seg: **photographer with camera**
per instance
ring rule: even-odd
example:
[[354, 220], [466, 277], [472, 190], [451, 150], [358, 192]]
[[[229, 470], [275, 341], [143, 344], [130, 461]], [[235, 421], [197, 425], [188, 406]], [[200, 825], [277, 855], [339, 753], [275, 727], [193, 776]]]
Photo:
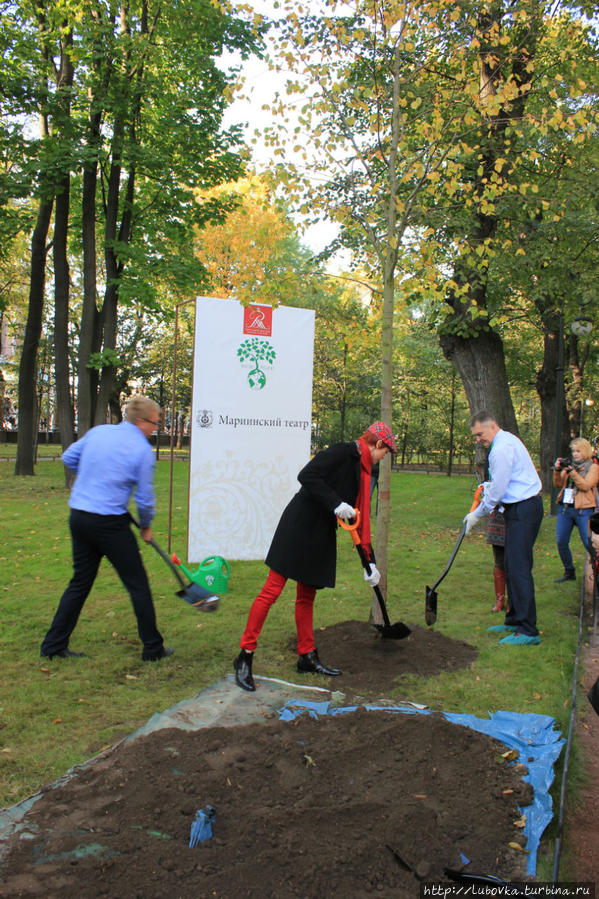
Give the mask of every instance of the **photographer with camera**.
[[599, 481], [599, 466], [593, 459], [593, 448], [588, 440], [576, 437], [570, 444], [571, 458], [558, 458], [554, 464], [553, 475], [553, 485], [561, 490], [558, 495], [558, 511], [556, 523], [556, 539], [559, 555], [564, 567], [564, 574], [554, 581], [558, 583], [577, 579], [569, 543], [572, 531], [576, 524], [586, 551], [589, 551], [588, 520], [597, 508], [597, 485]]

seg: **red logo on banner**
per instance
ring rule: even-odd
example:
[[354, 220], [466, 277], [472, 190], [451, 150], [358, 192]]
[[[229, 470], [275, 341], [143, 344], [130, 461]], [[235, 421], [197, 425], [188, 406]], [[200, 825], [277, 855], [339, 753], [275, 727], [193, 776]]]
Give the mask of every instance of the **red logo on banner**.
[[249, 305], [244, 310], [243, 333], [268, 337], [272, 336], [272, 307], [268, 306]]

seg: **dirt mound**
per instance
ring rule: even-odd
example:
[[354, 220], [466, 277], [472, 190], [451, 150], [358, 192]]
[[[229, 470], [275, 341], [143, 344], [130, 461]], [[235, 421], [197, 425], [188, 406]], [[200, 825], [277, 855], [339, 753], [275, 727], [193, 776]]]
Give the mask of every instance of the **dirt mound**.
[[[523, 772], [505, 763], [503, 744], [461, 726], [449, 724], [441, 714], [412, 715], [360, 710], [317, 720], [307, 715], [290, 722], [272, 721], [191, 731], [164, 729], [124, 743], [62, 785], [47, 789], [26, 816], [23, 830], [11, 837], [2, 868], [1, 896], [152, 899], [167, 896], [184, 899], [300, 896], [304, 899], [377, 895], [411, 898], [418, 895], [420, 881], [446, 880], [446, 867], [519, 880], [525, 879], [525, 855], [508, 844], [525, 842], [515, 822], [532, 798], [532, 788], [521, 780]], [[318, 648], [323, 659], [342, 668], [343, 678], [330, 679], [348, 693], [383, 696], [402, 674], [427, 674], [471, 664], [474, 649], [418, 627], [406, 641], [384, 642], [366, 624], [348, 622], [318, 632]], [[195, 811], [208, 805], [215, 809], [212, 839], [194, 848], [188, 846]]]
[[[315, 635], [320, 658], [326, 663], [342, 669], [342, 677], [329, 679], [331, 688], [340, 690], [349, 695], [384, 696], [404, 675], [433, 676], [445, 671], [469, 667], [476, 658], [477, 652], [473, 646], [461, 641], [452, 640], [436, 631], [414, 626], [409, 637], [401, 640], [383, 639], [375, 628], [361, 621], [348, 621], [318, 630]], [[295, 637], [290, 643], [290, 650], [295, 653]]]

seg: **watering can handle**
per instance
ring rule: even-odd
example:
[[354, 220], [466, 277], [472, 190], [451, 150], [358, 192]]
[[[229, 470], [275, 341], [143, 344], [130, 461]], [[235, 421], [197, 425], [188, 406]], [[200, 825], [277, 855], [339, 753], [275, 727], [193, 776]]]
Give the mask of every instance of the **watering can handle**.
[[360, 539], [357, 532], [360, 522], [360, 513], [359, 509], [354, 509], [354, 521], [352, 524], [338, 517], [337, 520], [340, 526], [344, 529], [350, 532], [353, 541], [356, 546], [360, 545]]
[[[225, 576], [228, 578], [230, 575], [230, 566], [226, 559], [222, 559], [222, 564], [225, 570]], [[211, 556], [207, 557], [200, 563], [199, 568], [201, 568], [209, 563], [215, 561], [215, 556]]]

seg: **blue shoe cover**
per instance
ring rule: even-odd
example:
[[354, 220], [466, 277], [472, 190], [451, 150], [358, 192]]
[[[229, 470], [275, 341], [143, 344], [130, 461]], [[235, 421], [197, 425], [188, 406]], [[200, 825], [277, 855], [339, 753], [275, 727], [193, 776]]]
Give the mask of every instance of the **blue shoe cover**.
[[501, 625], [496, 625], [488, 627], [486, 631], [495, 632], [508, 632], [506, 631], [514, 632], [516, 629], [516, 625], [512, 625], [500, 624]]
[[523, 634], [518, 634], [512, 633], [505, 637], [499, 641], [500, 644], [523, 645], [536, 645], [541, 643], [539, 636], [535, 636]]

